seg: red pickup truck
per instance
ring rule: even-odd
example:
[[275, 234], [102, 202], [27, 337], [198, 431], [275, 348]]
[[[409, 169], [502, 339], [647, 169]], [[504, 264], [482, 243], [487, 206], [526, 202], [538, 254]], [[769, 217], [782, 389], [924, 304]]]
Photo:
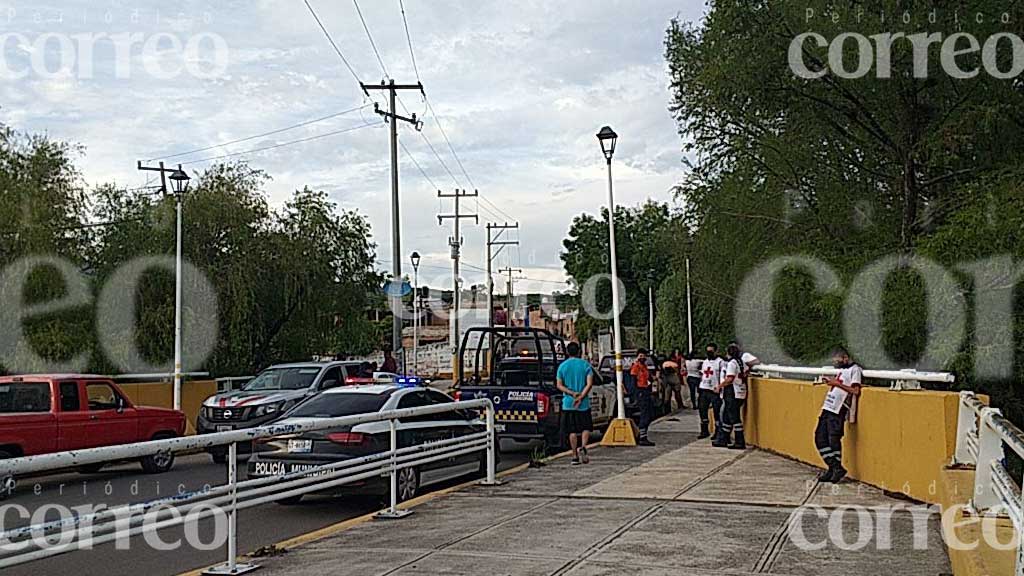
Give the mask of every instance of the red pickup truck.
[[[182, 436], [185, 430], [185, 415], [180, 411], [158, 408], [134, 406], [120, 388], [106, 377], [72, 374], [0, 376], [0, 459], [123, 444]], [[161, 473], [170, 469], [174, 461], [173, 454], [163, 453], [141, 460], [142, 467], [148, 473]], [[83, 467], [82, 472], [94, 472], [102, 468], [101, 464]]]

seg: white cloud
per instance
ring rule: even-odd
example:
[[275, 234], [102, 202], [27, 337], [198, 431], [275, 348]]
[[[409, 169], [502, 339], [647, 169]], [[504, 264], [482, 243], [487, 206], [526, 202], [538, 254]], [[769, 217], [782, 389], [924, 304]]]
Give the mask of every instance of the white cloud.
[[[528, 269], [526, 276], [546, 281], [563, 280], [558, 252], [573, 217], [581, 212], [597, 213], [606, 203], [605, 166], [594, 135], [601, 125], [610, 124], [621, 134], [615, 167], [617, 203], [631, 204], [649, 199], [670, 200], [670, 188], [682, 178], [681, 143], [667, 109], [669, 98], [663, 53], [664, 31], [681, 4], [667, 0], [593, 2], [405, 0], [418, 68], [433, 104], [472, 181], [488, 199], [521, 223], [521, 248], [498, 262]], [[112, 68], [113, 51], [97, 50], [96, 78], [33, 79], [0, 85], [0, 121], [86, 146], [82, 169], [88, 181], [133, 184], [145, 178], [134, 170], [136, 161], [262, 133], [368, 102], [301, 1], [179, 2], [173, 10], [152, 0], [96, 6], [85, 0], [65, 0], [45, 6], [26, 0], [12, 3], [16, 16], [7, 25], [33, 38], [45, 33], [174, 33], [186, 40], [189, 34], [214, 33], [223, 37], [231, 50], [225, 74], [209, 80], [186, 77], [164, 80], [148, 77], [139, 54], [134, 56], [129, 80], [102, 73]], [[274, 177], [266, 189], [275, 204], [303, 185], [325, 189], [345, 208], [358, 209], [370, 218], [381, 260], [391, 260], [390, 187], [387, 131], [379, 126], [253, 155], [248, 160]], [[450, 210], [450, 201], [438, 203], [435, 186], [450, 192], [457, 185], [419, 136], [403, 125], [400, 138], [434, 183], [428, 182], [401, 151], [403, 252], [420, 251], [425, 267], [447, 283], [449, 226], [437, 226], [436, 213]], [[377, 82], [383, 76], [352, 4], [310, 0], [362, 81]], [[397, 2], [364, 2], [360, 6], [389, 72], [401, 82], [416, 80]], [[369, 108], [356, 114], [175, 160], [197, 159], [304, 138], [378, 119]], [[423, 130], [461, 187], [471, 188], [431, 117]], [[479, 226], [464, 226], [466, 262], [483, 266], [484, 219]], [[426, 106], [416, 93], [402, 95], [410, 110], [422, 115]], [[467, 283], [481, 283], [484, 274], [467, 266]], [[683, 18], [700, 17], [699, 5], [682, 7]], [[488, 205], [480, 203], [483, 218], [505, 220], [487, 213]], [[33, 14], [41, 9], [48, 16], [39, 24]]]

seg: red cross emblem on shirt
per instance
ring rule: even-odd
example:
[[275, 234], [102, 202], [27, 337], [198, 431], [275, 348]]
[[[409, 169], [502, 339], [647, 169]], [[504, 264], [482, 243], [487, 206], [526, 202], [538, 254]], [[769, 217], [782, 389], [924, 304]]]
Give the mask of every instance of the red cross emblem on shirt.
[[711, 367], [707, 367], [704, 371], [703, 373], [706, 378], [710, 378], [714, 375], [714, 371]]

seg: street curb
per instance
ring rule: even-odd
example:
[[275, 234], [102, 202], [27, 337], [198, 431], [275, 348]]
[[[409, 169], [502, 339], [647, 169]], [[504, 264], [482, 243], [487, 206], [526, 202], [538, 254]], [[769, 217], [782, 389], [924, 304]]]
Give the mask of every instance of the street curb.
[[[283, 552], [293, 548], [314, 542], [343, 532], [372, 520], [378, 512], [372, 512], [365, 515], [343, 521], [314, 531], [281, 541], [268, 547]], [[398, 505], [398, 509], [410, 509], [437, 499], [479, 484], [481, 480], [473, 480], [447, 488], [419, 496]], [[498, 479], [514, 475], [530, 469], [531, 463], [527, 462], [495, 474]], [[542, 463], [547, 463], [572, 455], [571, 449], [539, 460]], [[217, 564], [182, 573], [177, 576], [200, 576], [205, 570], [221, 564]], [[677, 411], [665, 415], [652, 421], [653, 424], [677, 415], [681, 411]], [[599, 441], [587, 445], [588, 450], [601, 448]], [[251, 555], [243, 555], [240, 560], [252, 560]]]
[[[299, 535], [279, 542], [268, 547], [282, 552], [338, 534], [372, 520], [379, 511], [375, 511], [358, 517], [349, 519], [308, 533]], [[399, 509], [410, 509], [437, 499], [479, 484], [481, 480], [472, 480], [454, 486], [422, 495], [397, 505]], [[495, 474], [497, 478], [502, 478], [520, 473], [529, 469], [531, 464], [527, 462]], [[544, 464], [571, 455], [571, 449], [539, 460]], [[182, 573], [177, 576], [200, 576], [205, 571], [222, 563], [213, 565]], [[240, 562], [254, 560], [249, 554], [239, 557]], [[587, 446], [588, 449], [599, 448], [599, 443], [592, 443]]]

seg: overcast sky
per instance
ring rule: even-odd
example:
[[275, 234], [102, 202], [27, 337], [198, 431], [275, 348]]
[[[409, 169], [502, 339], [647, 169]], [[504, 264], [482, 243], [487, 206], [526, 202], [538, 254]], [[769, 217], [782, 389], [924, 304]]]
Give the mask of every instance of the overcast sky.
[[[558, 254], [574, 215], [597, 212], [607, 201], [604, 163], [594, 133], [606, 123], [620, 134], [616, 163], [616, 203], [634, 205], [649, 198], [670, 202], [670, 188], [682, 178], [681, 142], [667, 108], [669, 100], [662, 42], [671, 17], [695, 21], [704, 9], [699, 1], [519, 0], [404, 0], [418, 72], [438, 118], [432, 117], [418, 93], [402, 95], [407, 109], [425, 118], [423, 133], [452, 173], [447, 172], [421, 136], [404, 124], [398, 136], [412, 156], [400, 150], [402, 253], [422, 253], [421, 280], [450, 287], [448, 240], [451, 222], [439, 227], [436, 214], [451, 211], [451, 201], [438, 202], [436, 189], [475, 188], [490, 202], [464, 201], [464, 210], [481, 213], [480, 227], [464, 222], [464, 277], [468, 283], [483, 282], [485, 221], [518, 220], [521, 248], [499, 256], [495, 266], [521, 266], [531, 282], [517, 283], [517, 291], [558, 289], [565, 277]], [[172, 12], [165, 1], [0, 1], [0, 19], [8, 36], [3, 51], [7, 75], [2, 84], [0, 123], [83, 145], [86, 151], [79, 162], [88, 183], [114, 182], [128, 188], [146, 183], [135, 162], [252, 136], [364, 105], [364, 109], [296, 129], [173, 159], [191, 162], [186, 169], [201, 172], [210, 157], [271, 146], [379, 121], [367, 99], [301, 0], [178, 2]], [[359, 210], [370, 218], [382, 270], [391, 268], [391, 213], [388, 134], [385, 126], [374, 126], [239, 157], [273, 176], [266, 190], [275, 206], [303, 185], [325, 190], [343, 207]], [[384, 75], [352, 1], [309, 0], [360, 80], [379, 83]], [[397, 0], [362, 0], [359, 5], [389, 75], [401, 83], [417, 82]], [[128, 59], [118, 58], [112, 42], [96, 35], [141, 34]], [[193, 55], [156, 36], [163, 32], [200, 47]], [[468, 180], [438, 129], [438, 119], [468, 174]], [[198, 71], [167, 78], [185, 62]], [[215, 51], [211, 34], [222, 38], [228, 51]], [[33, 66], [34, 51], [48, 68]], [[61, 72], [61, 55], [74, 65]], [[149, 39], [162, 53], [143, 49]], [[91, 54], [82, 46], [96, 42]]]

